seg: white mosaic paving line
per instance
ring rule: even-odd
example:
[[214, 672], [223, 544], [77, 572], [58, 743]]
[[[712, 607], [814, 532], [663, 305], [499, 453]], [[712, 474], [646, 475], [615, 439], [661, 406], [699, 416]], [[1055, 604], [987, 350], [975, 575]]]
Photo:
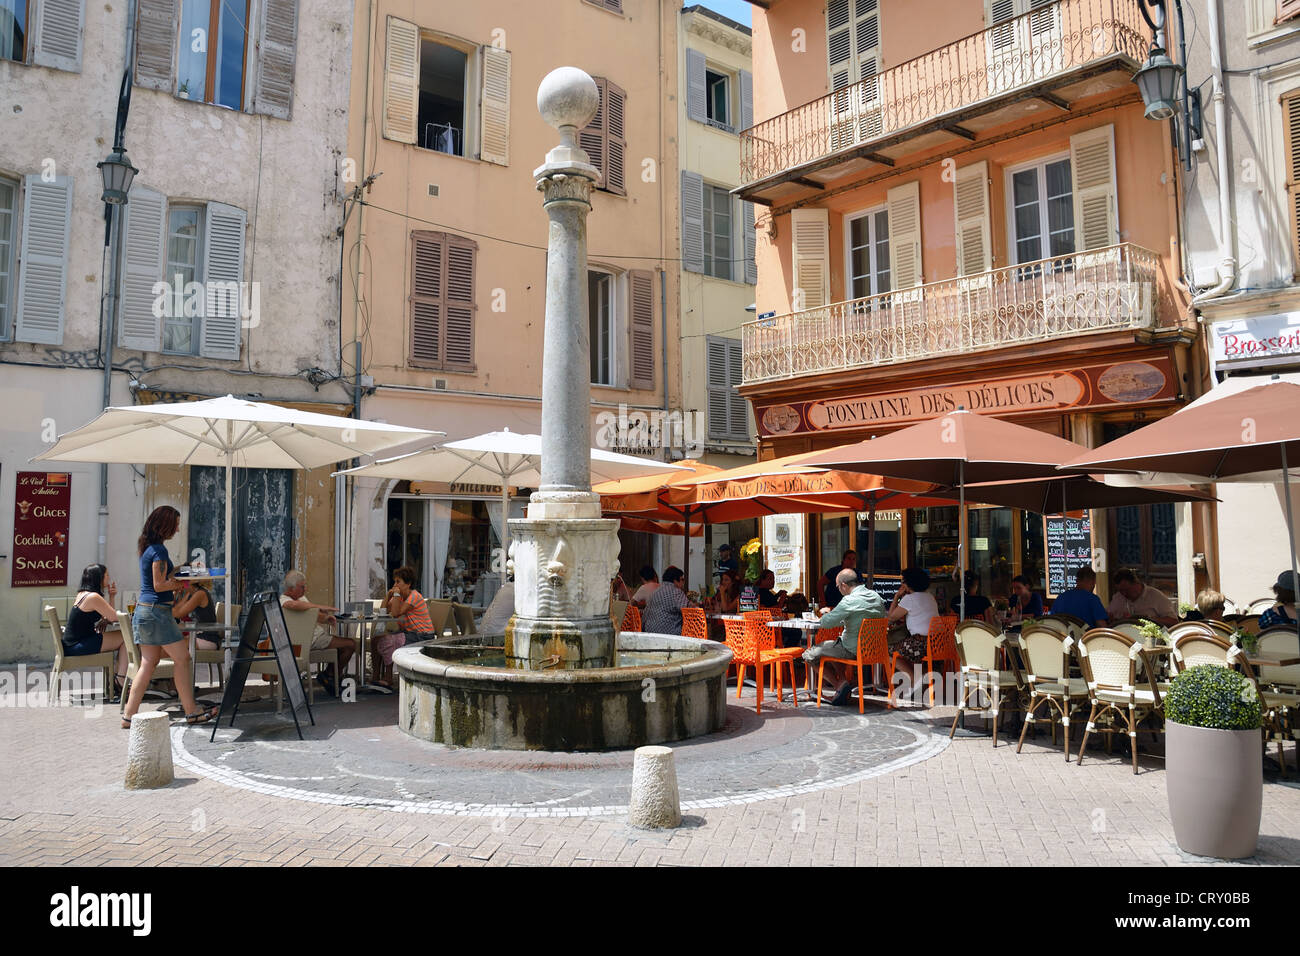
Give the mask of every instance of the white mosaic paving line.
[[[186, 726], [172, 727], [173, 756], [177, 766], [230, 787], [277, 797], [321, 804], [398, 812], [475, 817], [574, 817], [607, 816], [627, 813], [627, 805], [578, 807], [543, 806], [536, 804], [490, 804], [449, 801], [428, 801], [392, 800], [375, 797], [352, 797], [306, 790], [267, 782], [264, 776], [254, 780], [252, 775], [207, 763], [189, 752], [184, 741]], [[746, 804], [801, 795], [844, 786], [892, 773], [936, 756], [950, 745], [949, 737], [904, 726], [917, 737], [917, 748], [883, 764], [831, 779], [770, 788], [730, 796], [682, 802], [681, 809], [685, 811]]]

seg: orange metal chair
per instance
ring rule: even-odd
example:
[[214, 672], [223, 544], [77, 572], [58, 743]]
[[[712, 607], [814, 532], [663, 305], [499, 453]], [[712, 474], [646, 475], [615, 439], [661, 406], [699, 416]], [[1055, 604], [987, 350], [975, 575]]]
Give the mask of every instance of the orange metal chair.
[[[824, 628], [811, 632], [813, 636], [812, 641], [812, 645], [820, 644], [825, 642], [840, 639], [845, 628], [841, 627]], [[806, 667], [806, 689], [810, 694], [812, 689], [811, 682], [812, 666]]]
[[[958, 619], [955, 615], [936, 616], [931, 619], [927, 637], [926, 666], [927, 673], [934, 673], [935, 664], [940, 663], [950, 667], [959, 671], [961, 666], [960, 658], [955, 638], [955, 629]], [[930, 707], [935, 705], [935, 681], [931, 679], [929, 691]]]
[[620, 630], [638, 632], [642, 630], [642, 620], [640, 611], [635, 605], [629, 604], [626, 609], [621, 623]]
[[726, 621], [727, 645], [732, 648], [734, 656], [733, 661], [738, 666], [736, 698], [740, 698], [746, 667], [755, 667], [756, 683], [756, 713], [761, 713], [767, 667], [776, 669], [778, 701], [783, 699], [783, 683], [780, 668], [782, 663], [789, 666], [792, 694], [797, 705], [797, 684], [794, 674], [793, 660], [802, 652], [800, 648], [779, 649], [775, 647], [776, 630], [759, 621], [748, 620], [740, 622]]
[[742, 617], [747, 621], [751, 621], [766, 622], [775, 619], [778, 613], [774, 609], [766, 608], [762, 608], [755, 610], [742, 612]]
[[892, 708], [893, 659], [889, 653], [887, 635], [889, 622], [885, 617], [862, 620], [859, 630], [856, 659], [820, 658], [818, 662], [818, 695], [817, 706], [821, 707], [825, 664], [829, 660], [858, 668], [859, 713], [865, 713], [865, 702], [863, 676], [865, 668], [880, 664], [885, 668], [888, 685], [887, 706]]
[[703, 640], [708, 640], [707, 621], [705, 611], [700, 608], [685, 607], [681, 609], [683, 623], [681, 637], [691, 637]]

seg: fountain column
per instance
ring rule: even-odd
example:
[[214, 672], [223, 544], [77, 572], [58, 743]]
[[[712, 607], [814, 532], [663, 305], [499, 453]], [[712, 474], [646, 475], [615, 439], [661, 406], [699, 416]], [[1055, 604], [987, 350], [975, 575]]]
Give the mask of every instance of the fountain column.
[[591, 445], [589, 328], [586, 218], [591, 209], [590, 194], [600, 175], [577, 140], [578, 131], [589, 123], [599, 107], [599, 92], [589, 74], [572, 67], [562, 67], [545, 76], [538, 90], [538, 109], [545, 121], [558, 130], [561, 139], [534, 174], [549, 221], [542, 394], [542, 452], [540, 489], [531, 496], [527, 519], [510, 519], [510, 558], [516, 584], [516, 614], [505, 631], [505, 656], [514, 667], [607, 668], [615, 663], [615, 632], [609, 616], [610, 580], [618, 571], [618, 520], [602, 519], [599, 496], [591, 491], [589, 450]]

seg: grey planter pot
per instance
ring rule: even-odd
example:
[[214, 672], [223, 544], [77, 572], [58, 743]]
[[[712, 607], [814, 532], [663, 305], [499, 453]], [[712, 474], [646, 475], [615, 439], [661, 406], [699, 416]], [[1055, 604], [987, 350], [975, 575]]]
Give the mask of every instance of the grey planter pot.
[[1262, 807], [1262, 752], [1260, 730], [1225, 730], [1193, 727], [1166, 721], [1166, 783], [1171, 817], [1178, 847], [1191, 854], [1226, 859], [1239, 859], [1254, 855], [1257, 846]]

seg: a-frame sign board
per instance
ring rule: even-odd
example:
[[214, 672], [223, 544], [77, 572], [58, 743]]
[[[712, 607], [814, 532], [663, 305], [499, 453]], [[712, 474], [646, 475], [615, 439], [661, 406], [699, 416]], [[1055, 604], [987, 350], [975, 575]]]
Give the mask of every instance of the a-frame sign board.
[[[303, 709], [314, 727], [314, 719], [300, 675], [281, 606], [274, 591], [255, 595], [234, 656], [217, 719], [213, 726], [212, 741], [223, 717], [229, 712], [232, 728], [252, 662], [257, 661], [276, 660], [282, 687], [287, 696], [299, 738], [303, 739], [298, 714]], [[258, 651], [258, 645], [269, 637], [270, 651]]]

